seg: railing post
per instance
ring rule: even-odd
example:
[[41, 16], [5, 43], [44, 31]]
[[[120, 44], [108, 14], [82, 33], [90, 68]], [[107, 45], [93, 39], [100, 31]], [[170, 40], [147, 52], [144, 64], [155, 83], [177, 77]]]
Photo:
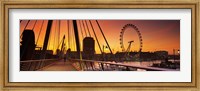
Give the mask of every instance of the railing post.
[[130, 71], [130, 69], [127, 65], [126, 70], [126, 71]]
[[109, 70], [108, 64], [106, 64], [107, 69]]
[[38, 63], [38, 69], [40, 69], [41, 65], [43, 61], [42, 61]]
[[101, 65], [103, 72], [104, 70], [104, 66], [102, 62]]
[[87, 66], [87, 62], [83, 62], [85, 63], [86, 70], [88, 70], [90, 68]]
[[31, 61], [30, 64], [28, 68], [28, 71], [32, 70], [31, 69], [32, 63]]
[[91, 61], [90, 63], [93, 71], [94, 71], [93, 63]]
[[34, 71], [35, 71], [37, 67], [37, 62], [34, 62], [33, 72]]
[[101, 70], [101, 66], [99, 62], [98, 64], [99, 66], [99, 70]]

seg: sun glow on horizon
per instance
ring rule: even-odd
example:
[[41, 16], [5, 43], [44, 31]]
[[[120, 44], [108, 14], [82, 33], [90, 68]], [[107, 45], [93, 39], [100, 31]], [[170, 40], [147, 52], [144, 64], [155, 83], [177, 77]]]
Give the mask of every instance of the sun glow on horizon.
[[[173, 49], [180, 49], [180, 20], [98, 20], [98, 21], [103, 32], [110, 46], [113, 53], [120, 52], [122, 51], [120, 43], [120, 33], [122, 28], [127, 24], [132, 24], [138, 27], [139, 32], [140, 31], [142, 38], [142, 51], [145, 52], [150, 52], [164, 50], [168, 51], [169, 54], [173, 54]], [[48, 50], [53, 50], [55, 54], [56, 53], [56, 49], [60, 49], [60, 44], [63, 37], [64, 35], [65, 37], [65, 49], [66, 51], [69, 47], [73, 51], [77, 50], [76, 49], [75, 39], [74, 34], [72, 20], [53, 20], [53, 25], [52, 23], [51, 30], [48, 45]], [[28, 20], [22, 20], [20, 24], [20, 36], [24, 30], [27, 29], [33, 30], [35, 34], [35, 43], [38, 47], [42, 47], [43, 45], [45, 35], [47, 26], [48, 20], [30, 20], [28, 23]], [[92, 28], [90, 23], [89, 20], [77, 20], [77, 23], [79, 35], [79, 40], [81, 47], [80, 47], [82, 52], [82, 43], [83, 38], [91, 35], [95, 41], [95, 50], [98, 55], [100, 52], [100, 50]], [[130, 51], [138, 51], [140, 45], [139, 44], [139, 40], [138, 35], [136, 31], [130, 28], [129, 28], [125, 31], [124, 36], [124, 38], [123, 36], [125, 49], [127, 49], [127, 48], [129, 44], [128, 42], [133, 40], [134, 42], [132, 44]], [[103, 48], [103, 45], [107, 45], [98, 26], [95, 20], [91, 20], [92, 25], [96, 34], [101, 48]], [[109, 49], [105, 49], [104, 52], [109, 53]]]

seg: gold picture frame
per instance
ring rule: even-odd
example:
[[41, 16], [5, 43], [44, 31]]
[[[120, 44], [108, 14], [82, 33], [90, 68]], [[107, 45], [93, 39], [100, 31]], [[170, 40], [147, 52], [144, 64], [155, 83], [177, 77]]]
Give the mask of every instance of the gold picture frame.
[[[1, 84], [0, 89], [5, 91], [9, 90], [10, 91], [33, 90], [33, 88], [38, 91], [43, 90], [49, 90], [53, 89], [58, 90], [96, 90], [94, 91], [103, 90], [115, 91], [122, 90], [142, 90], [140, 91], [147, 90], [158, 91], [162, 90], [177, 91], [196, 91], [200, 90], [199, 85], [200, 87], [200, 82], [199, 78], [200, 74], [200, 70], [198, 65], [200, 65], [199, 56], [198, 57], [199, 49], [198, 45], [199, 35], [199, 5], [200, 1], [196, 0], [172, 1], [130, 1], [129, 0], [125, 1], [118, 1], [112, 0], [104, 1], [106, 0], [98, 1], [72, 1], [74, 0], [66, 1], [39, 1], [41, 0], [35, 1], [10, 1], [4, 0], [6, 1], [1, 1], [1, 27], [1, 47], [0, 45], [1, 50], [0, 59], [1, 57], [0, 66], [0, 70], [1, 78], [0, 80]], [[71, 9], [76, 8], [82, 9], [83, 8], [108, 9], [110, 8], [117, 9], [121, 8], [126, 9], [140, 8], [141, 9], [191, 9], [192, 11], [192, 32], [191, 30], [192, 36], [192, 78], [192, 82], [172, 82], [174, 83], [168, 82], [163, 83], [161, 82], [154, 82], [156, 83], [148, 82], [147, 83], [141, 82], [134, 83], [128, 82], [124, 83], [124, 82], [113, 83], [109, 82], [105, 83], [90, 82], [88, 83], [84, 82], [80, 83], [72, 82], [74, 83], [58, 83], [54, 82], [50, 83], [43, 83], [35, 82], [33, 83], [29, 82], [23, 83], [25, 82], [16, 83], [18, 82], [9, 82], [9, 74], [8, 70], [9, 68], [8, 64], [9, 60], [8, 52], [9, 50], [9, 46], [8, 42], [9, 40], [8, 36], [9, 32], [9, 9], [32, 9], [30, 8], [38, 9], [55, 8], [62, 9], [67, 8]]]

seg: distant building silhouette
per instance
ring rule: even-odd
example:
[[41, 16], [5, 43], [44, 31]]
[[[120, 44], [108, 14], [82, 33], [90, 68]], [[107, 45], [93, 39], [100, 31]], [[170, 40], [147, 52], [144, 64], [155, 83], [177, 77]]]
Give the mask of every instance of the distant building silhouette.
[[22, 61], [27, 60], [31, 60], [32, 59], [34, 55], [33, 56], [35, 48], [36, 47], [35, 42], [35, 36], [33, 31], [31, 30], [24, 30], [22, 34], [22, 39], [20, 49], [20, 60]]
[[[166, 51], [157, 51], [153, 52], [142, 52], [140, 53], [140, 57], [137, 58], [140, 58], [140, 60], [144, 61], [159, 60], [166, 60], [167, 57], [168, 59], [168, 52]], [[124, 58], [125, 52], [117, 52], [115, 55], [116, 60], [120, 60], [118, 61], [124, 60]], [[130, 60], [135, 60], [134, 57], [138, 57], [137, 56], [138, 52], [131, 52], [128, 54], [134, 58]]]
[[91, 37], [85, 37], [83, 40], [83, 59], [93, 59], [94, 58], [95, 50], [95, 42], [93, 38]]
[[156, 51], [154, 52], [156, 55], [157, 59], [159, 59], [166, 60], [164, 59], [168, 58], [168, 52], [166, 51]]

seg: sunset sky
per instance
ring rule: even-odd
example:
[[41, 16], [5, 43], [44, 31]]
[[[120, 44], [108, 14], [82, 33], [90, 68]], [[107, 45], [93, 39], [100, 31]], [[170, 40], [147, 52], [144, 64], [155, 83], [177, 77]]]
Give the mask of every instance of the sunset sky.
[[[168, 51], [170, 55], [171, 54], [173, 53], [173, 49], [180, 49], [180, 21], [178, 20], [98, 20], [98, 21], [113, 52], [114, 53], [118, 52], [117, 51], [121, 52], [122, 50], [120, 47], [120, 32], [124, 25], [128, 24], [132, 24], [136, 26], [139, 30], [142, 36], [143, 44], [142, 51], [145, 52], [150, 52], [162, 50]], [[53, 20], [53, 27], [52, 25], [48, 46], [48, 50], [54, 50], [54, 53], [62, 39], [65, 34], [66, 40], [65, 39], [66, 46], [65, 44], [65, 49], [71, 48], [73, 52], [75, 49], [76, 51], [75, 43], [75, 39], [73, 31], [72, 20]], [[20, 24], [20, 36], [24, 30], [25, 29], [33, 29], [33, 30], [35, 34], [35, 43], [38, 47], [42, 47], [46, 30], [48, 20], [32, 20], [27, 24], [28, 20], [22, 20]], [[131, 51], [138, 51], [139, 49], [139, 39], [136, 31], [132, 28], [129, 28], [125, 30], [124, 36], [124, 40], [125, 50], [128, 46], [128, 41], [134, 40], [132, 41], [134, 41], [131, 47]], [[89, 36], [89, 32], [90, 32], [91, 36], [95, 39], [91, 26], [89, 22], [89, 20], [83, 21], [86, 29], [85, 31], [83, 25], [82, 20], [77, 20], [81, 49], [82, 51], [82, 41], [84, 37]], [[96, 34], [100, 43], [101, 47], [106, 44], [100, 31], [95, 20], [91, 20], [93, 26]], [[98, 46], [96, 40], [95, 41], [95, 49], [96, 53], [100, 53], [100, 51]], [[109, 52], [108, 48], [104, 51], [109, 54]], [[89, 29], [88, 33], [87, 27], [85, 22], [87, 22], [87, 24]], [[70, 40], [68, 40], [68, 33], [69, 33], [70, 36]], [[68, 32], [68, 22], [69, 22], [69, 28], [70, 32]], [[40, 37], [39, 35], [40, 29], [41, 30]], [[60, 28], [60, 33], [59, 31]]]

